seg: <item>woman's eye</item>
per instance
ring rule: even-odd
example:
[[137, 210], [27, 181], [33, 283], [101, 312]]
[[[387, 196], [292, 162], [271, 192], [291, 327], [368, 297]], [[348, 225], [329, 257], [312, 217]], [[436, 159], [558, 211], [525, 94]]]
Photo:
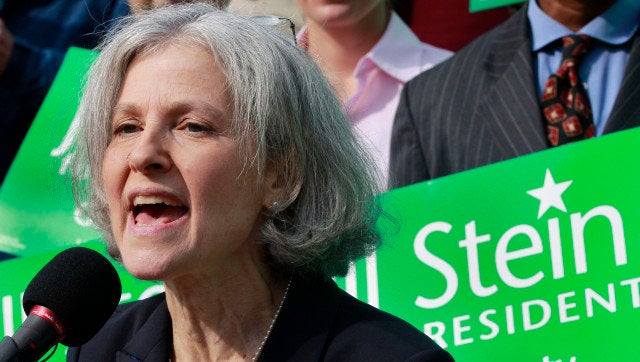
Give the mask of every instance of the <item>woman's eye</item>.
[[136, 125], [132, 124], [122, 124], [115, 129], [114, 134], [129, 134], [137, 132], [140, 128]]
[[197, 123], [189, 123], [185, 125], [185, 129], [189, 132], [194, 133], [205, 133], [203, 132], [211, 133], [211, 129], [201, 124]]

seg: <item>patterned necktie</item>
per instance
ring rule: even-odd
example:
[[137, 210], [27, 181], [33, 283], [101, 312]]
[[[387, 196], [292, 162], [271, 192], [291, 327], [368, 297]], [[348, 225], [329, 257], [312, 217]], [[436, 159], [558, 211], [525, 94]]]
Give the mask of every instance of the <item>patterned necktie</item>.
[[581, 34], [562, 37], [563, 51], [560, 68], [547, 79], [543, 90], [541, 107], [546, 124], [547, 133], [551, 146], [556, 146], [593, 137], [595, 134], [591, 108], [588, 95], [578, 74], [578, 65], [588, 51], [593, 40], [589, 36]]

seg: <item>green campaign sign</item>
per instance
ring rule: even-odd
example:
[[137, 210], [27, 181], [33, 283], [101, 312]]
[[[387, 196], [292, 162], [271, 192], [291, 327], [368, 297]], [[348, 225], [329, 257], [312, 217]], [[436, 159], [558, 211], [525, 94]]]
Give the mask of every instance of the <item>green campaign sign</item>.
[[86, 220], [76, 211], [68, 168], [71, 142], [72, 120], [77, 108], [84, 77], [96, 54], [85, 49], [71, 48], [62, 65], [0, 189], [0, 251], [19, 256], [38, 254], [50, 250], [55, 250], [95, 239], [99, 236]]
[[470, 0], [470, 12], [476, 12], [509, 5], [520, 3], [526, 0]]
[[637, 181], [640, 177], [640, 156], [634, 151], [640, 139], [640, 128], [570, 145], [392, 191], [381, 196], [387, 210], [399, 220], [398, 224], [387, 223], [380, 225], [387, 234], [385, 245], [369, 263], [360, 263], [344, 285], [360, 297], [407, 320], [430, 336], [460, 361], [537, 361], [572, 362], [637, 360], [636, 341], [640, 323], [640, 191]]

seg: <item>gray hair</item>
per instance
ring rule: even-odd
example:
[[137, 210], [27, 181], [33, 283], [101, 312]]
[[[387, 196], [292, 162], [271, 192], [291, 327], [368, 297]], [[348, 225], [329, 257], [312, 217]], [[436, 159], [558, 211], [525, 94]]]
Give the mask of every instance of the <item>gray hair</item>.
[[264, 247], [269, 262], [276, 271], [329, 276], [344, 275], [350, 262], [367, 254], [377, 246], [380, 240], [375, 224], [381, 212], [374, 197], [378, 191], [371, 161], [351, 130], [348, 119], [325, 78], [312, 59], [292, 42], [291, 36], [276, 27], [260, 24], [249, 17], [225, 12], [205, 4], [185, 4], [160, 8], [141, 15], [125, 17], [98, 48], [101, 52], [90, 71], [76, 120], [80, 126], [76, 145], [74, 165], [74, 187], [78, 204], [101, 230], [113, 256], [119, 257], [113, 238], [102, 180], [102, 159], [111, 137], [111, 116], [128, 66], [136, 55], [157, 51], [170, 44], [179, 44], [201, 47], [210, 52], [225, 75], [233, 112], [232, 127], [247, 165], [255, 166], [262, 178], [267, 165], [274, 168], [285, 194], [277, 212], [271, 213], [261, 231], [260, 242]]
[[[231, 0], [181, 0], [173, 3], [192, 3], [199, 2], [211, 4], [216, 6], [220, 9], [226, 9], [229, 5]], [[135, 13], [139, 13], [145, 11], [153, 9], [159, 6], [166, 6], [164, 5], [155, 5], [152, 3], [143, 3], [145, 4], [134, 3], [129, 0], [128, 2], [132, 11]]]

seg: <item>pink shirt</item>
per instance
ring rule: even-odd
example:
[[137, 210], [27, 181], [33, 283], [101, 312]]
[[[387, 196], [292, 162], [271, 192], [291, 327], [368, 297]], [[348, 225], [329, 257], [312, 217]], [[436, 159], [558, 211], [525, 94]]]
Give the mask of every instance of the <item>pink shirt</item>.
[[[359, 60], [354, 73], [358, 85], [356, 92], [345, 102], [345, 109], [350, 118], [356, 133], [361, 136], [377, 165], [380, 176], [380, 186], [386, 191], [387, 186], [391, 131], [402, 88], [406, 82], [425, 70], [430, 68], [451, 56], [452, 52], [421, 42], [404, 23], [395, 12], [392, 12], [386, 31], [378, 42], [364, 57]], [[298, 43], [302, 46], [308, 43], [307, 27], [303, 27], [298, 36]]]

